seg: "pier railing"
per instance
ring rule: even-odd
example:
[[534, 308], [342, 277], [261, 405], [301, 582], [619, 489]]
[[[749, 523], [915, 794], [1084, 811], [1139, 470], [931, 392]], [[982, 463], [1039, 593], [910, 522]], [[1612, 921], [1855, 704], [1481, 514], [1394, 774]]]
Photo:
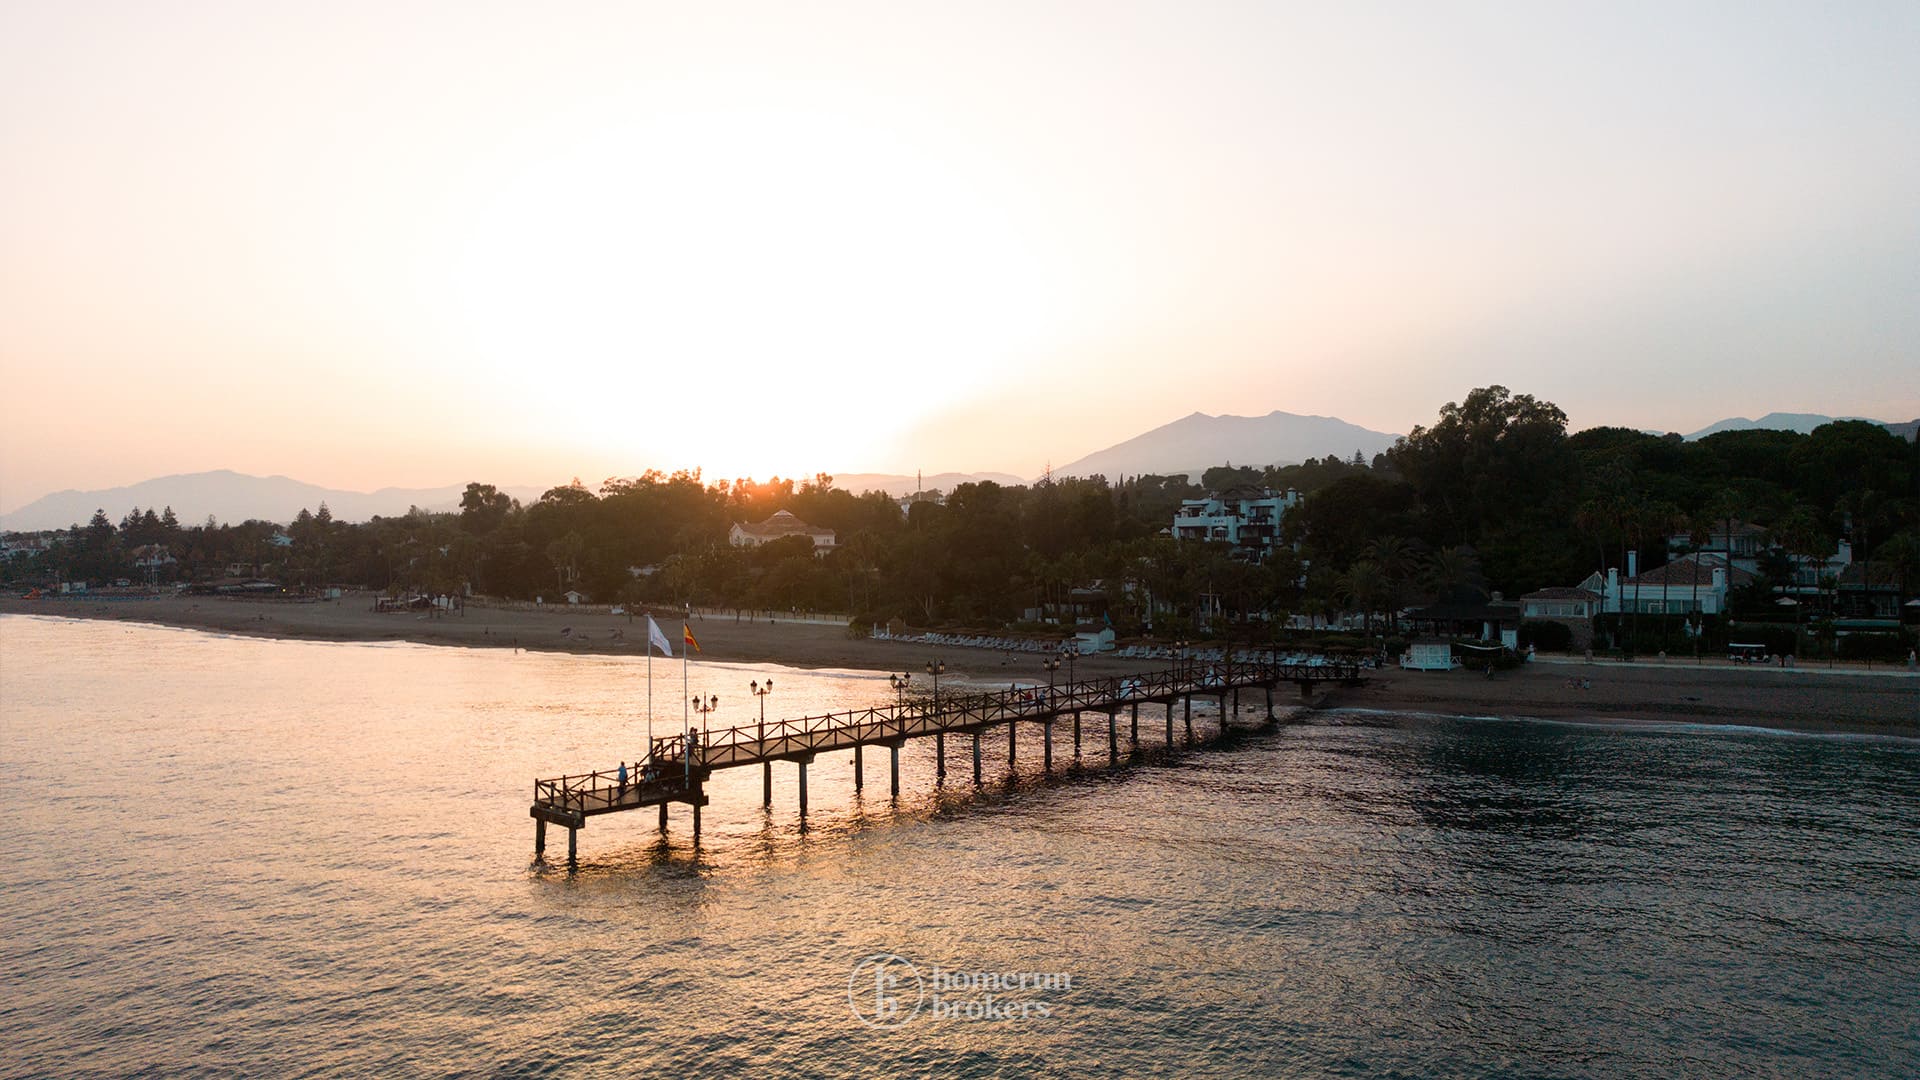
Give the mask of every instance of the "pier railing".
[[1210, 664], [1186, 663], [1167, 670], [997, 691], [948, 692], [928, 698], [807, 717], [767, 721], [653, 739], [646, 759], [630, 765], [624, 785], [617, 769], [535, 781], [535, 802], [589, 815], [660, 801], [702, 781], [710, 770], [798, 758], [861, 745], [884, 745], [929, 735], [968, 731], [1023, 720], [1041, 721], [1077, 712], [1105, 712], [1149, 702], [1170, 703], [1183, 697], [1225, 694], [1242, 688], [1357, 680], [1362, 674], [1361, 664], [1344, 661], [1289, 663], [1259, 660]]

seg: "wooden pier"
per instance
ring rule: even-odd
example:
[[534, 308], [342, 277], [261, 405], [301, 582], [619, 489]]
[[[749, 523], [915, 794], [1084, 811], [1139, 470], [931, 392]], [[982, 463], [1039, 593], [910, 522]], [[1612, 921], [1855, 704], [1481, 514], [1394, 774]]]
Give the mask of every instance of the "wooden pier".
[[1295, 683], [1303, 699], [1325, 684], [1356, 685], [1364, 680], [1362, 665], [1349, 662], [1284, 663], [1256, 660], [1208, 665], [1188, 662], [1167, 670], [1026, 689], [955, 694], [800, 719], [779, 720], [654, 739], [648, 759], [625, 774], [602, 771], [535, 781], [530, 815], [535, 821], [535, 854], [544, 854], [548, 824], [568, 829], [568, 865], [577, 863], [578, 832], [592, 816], [658, 806], [661, 831], [667, 829], [669, 804], [682, 803], [691, 807], [693, 836], [698, 841], [706, 782], [715, 770], [757, 765], [764, 769], [763, 805], [771, 805], [771, 772], [774, 762], [793, 762], [798, 768], [798, 810], [803, 819], [807, 811], [807, 767], [819, 753], [850, 749], [855, 752], [855, 790], [863, 787], [863, 751], [869, 747], [888, 750], [891, 796], [900, 795], [900, 751], [910, 739], [934, 738], [937, 777], [947, 776], [946, 736], [971, 736], [973, 783], [982, 783], [981, 734], [996, 727], [1007, 727], [1009, 765], [1016, 764], [1016, 724], [1040, 725], [1045, 771], [1053, 770], [1054, 724], [1071, 719], [1074, 756], [1081, 754], [1083, 713], [1104, 714], [1109, 764], [1120, 762], [1119, 716], [1129, 713], [1130, 747], [1139, 745], [1140, 706], [1154, 703], [1165, 707], [1165, 746], [1175, 747], [1175, 706], [1182, 710], [1187, 744], [1193, 745], [1192, 698], [1219, 698], [1223, 725], [1238, 708], [1242, 691], [1262, 691], [1266, 721], [1272, 721], [1275, 687]]

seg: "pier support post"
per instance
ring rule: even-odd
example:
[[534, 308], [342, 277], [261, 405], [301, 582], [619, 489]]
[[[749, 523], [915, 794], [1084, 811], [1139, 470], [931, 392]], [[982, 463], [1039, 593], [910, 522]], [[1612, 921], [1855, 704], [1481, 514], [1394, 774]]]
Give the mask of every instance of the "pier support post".
[[694, 843], [697, 847], [700, 838], [701, 830], [702, 806], [701, 807], [702, 795], [700, 790], [696, 788], [694, 794], [692, 806], [692, 835]]
[[765, 762], [763, 766], [763, 808], [771, 808], [772, 778], [771, 762]]
[[1117, 712], [1110, 709], [1107, 713], [1110, 756], [1110, 765], [1117, 765], [1118, 761]]
[[1273, 708], [1273, 688], [1271, 682], [1265, 686], [1265, 713], [1267, 721], [1271, 722], [1275, 719]]
[[1191, 709], [1192, 695], [1188, 694], [1183, 697], [1183, 711], [1187, 745], [1191, 747], [1195, 741]]
[[659, 806], [659, 831], [665, 833], [668, 829], [668, 803], [662, 802]]
[[1043, 722], [1043, 771], [1050, 773], [1052, 767], [1053, 749], [1052, 726], [1053, 720], [1049, 718]]
[[1132, 745], [1137, 746], [1139, 742], [1139, 703], [1136, 701], [1131, 704], [1131, 714], [1130, 741]]
[[982, 782], [981, 734], [977, 731], [973, 733], [972, 743], [973, 773], [973, 783], [977, 788]]
[[854, 787], [857, 794], [863, 790], [863, 747], [856, 745], [854, 749]]
[[936, 733], [936, 781], [943, 780], [946, 775], [946, 758], [944, 744], [944, 733]]
[[798, 807], [800, 816], [804, 818], [807, 812], [807, 763], [803, 761], [798, 763]]
[[1016, 724], [1013, 720], [1008, 722], [1008, 761], [1010, 770], [1015, 769], [1017, 763], [1016, 758], [1016, 741], [1017, 735]]
[[1304, 701], [1311, 700], [1313, 692], [1313, 685], [1310, 680], [1300, 679], [1297, 684], [1300, 691], [1300, 698]]
[[1080, 757], [1082, 740], [1081, 731], [1081, 713], [1077, 710], [1074, 714], [1073, 727], [1074, 756], [1077, 761]]
[[543, 855], [546, 844], [546, 828], [547, 824], [544, 819], [536, 819], [535, 853], [537, 858]]
[[1232, 690], [1232, 716], [1237, 719], [1240, 708], [1240, 689], [1237, 687]]
[[900, 786], [899, 776], [900, 746], [896, 745], [890, 747], [890, 767], [891, 797], [897, 800], [899, 796]]
[[1166, 732], [1165, 745], [1169, 750], [1173, 749], [1175, 740], [1174, 721], [1174, 703], [1170, 698], [1166, 704]]
[[568, 866], [570, 870], [577, 869], [577, 840], [578, 830], [574, 828], [568, 828]]

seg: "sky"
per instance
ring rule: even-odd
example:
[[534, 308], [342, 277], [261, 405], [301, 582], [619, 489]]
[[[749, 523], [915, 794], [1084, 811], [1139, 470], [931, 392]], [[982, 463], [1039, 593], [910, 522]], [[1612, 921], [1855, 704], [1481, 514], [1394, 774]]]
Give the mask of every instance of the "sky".
[[0, 510], [58, 491], [221, 467], [350, 489], [480, 482], [538, 485], [700, 465], [708, 477], [994, 469], [1028, 477], [1190, 413], [1308, 412], [1401, 433], [1493, 382], [1561, 404], [1575, 429], [1602, 423], [1681, 431], [1776, 410], [1908, 420], [1920, 414], [1920, 3], [833, 3], [0, 3]]

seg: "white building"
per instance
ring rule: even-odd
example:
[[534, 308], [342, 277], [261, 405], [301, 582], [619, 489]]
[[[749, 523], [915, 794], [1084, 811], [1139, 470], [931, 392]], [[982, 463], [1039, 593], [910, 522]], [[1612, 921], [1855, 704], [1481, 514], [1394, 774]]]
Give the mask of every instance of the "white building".
[[815, 527], [807, 524], [788, 511], [782, 509], [760, 523], [734, 523], [729, 534], [730, 545], [737, 547], [754, 547], [791, 536], [806, 536], [812, 540], [816, 557], [836, 549], [836, 535], [833, 530]]
[[1641, 573], [1637, 572], [1637, 554], [1629, 553], [1629, 575], [1622, 578], [1617, 568], [1608, 570], [1603, 591], [1603, 610], [1607, 613], [1638, 612], [1644, 614], [1684, 614], [1696, 611], [1709, 615], [1726, 613], [1730, 590], [1751, 584], [1756, 576], [1735, 565], [1730, 571], [1723, 557], [1717, 553], [1703, 552], [1676, 559], [1661, 567]]
[[1174, 539], [1217, 542], [1264, 551], [1278, 543], [1280, 523], [1285, 513], [1299, 504], [1300, 494], [1292, 490], [1281, 493], [1259, 488], [1233, 488], [1197, 499], [1184, 500], [1176, 512], [1171, 532]]

